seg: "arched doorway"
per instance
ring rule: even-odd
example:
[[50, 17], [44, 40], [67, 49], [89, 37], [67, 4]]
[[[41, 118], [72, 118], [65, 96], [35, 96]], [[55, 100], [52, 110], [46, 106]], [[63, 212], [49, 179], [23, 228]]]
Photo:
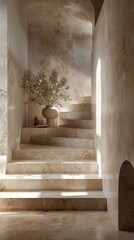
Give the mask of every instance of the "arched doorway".
[[134, 169], [132, 165], [129, 161], [124, 161], [122, 165], [120, 170], [119, 181], [119, 230], [124, 231], [134, 231]]

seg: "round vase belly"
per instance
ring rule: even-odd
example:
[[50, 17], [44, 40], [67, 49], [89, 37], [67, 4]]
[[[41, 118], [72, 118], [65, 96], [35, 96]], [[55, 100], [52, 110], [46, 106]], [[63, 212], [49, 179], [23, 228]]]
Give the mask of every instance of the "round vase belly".
[[47, 122], [48, 126], [52, 127], [55, 126], [55, 120], [58, 116], [59, 115], [59, 111], [56, 107], [52, 107], [48, 106], [44, 108], [43, 107], [42, 113], [43, 117], [47, 119]]

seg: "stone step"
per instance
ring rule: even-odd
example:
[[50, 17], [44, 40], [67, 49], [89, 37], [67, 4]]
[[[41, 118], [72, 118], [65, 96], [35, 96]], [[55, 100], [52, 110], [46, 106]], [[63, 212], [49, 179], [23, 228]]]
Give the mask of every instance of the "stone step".
[[[57, 146], [73, 148], [79, 147], [81, 148], [85, 148], [94, 149], [94, 140], [86, 139], [70, 138], [57, 137], [45, 136], [32, 136], [29, 143], [32, 144], [46, 145], [51, 146]], [[26, 141], [25, 143], [27, 143]]]
[[50, 173], [75, 174], [97, 173], [98, 171], [98, 166], [97, 162], [93, 161], [75, 161], [61, 161], [57, 160], [50, 161], [52, 160], [46, 161], [40, 161], [38, 160], [34, 161], [30, 160], [24, 161], [17, 160], [19, 161], [14, 161], [7, 163], [7, 167], [6, 172], [8, 174], [39, 174]]
[[91, 103], [91, 96], [80, 96], [77, 98], [77, 102], [84, 103]]
[[59, 121], [59, 125], [66, 127], [73, 128], [89, 129], [93, 129], [94, 125], [93, 127], [93, 120], [81, 120], [77, 119], [73, 120], [75, 119], [70, 119], [60, 118]]
[[9, 174], [1, 176], [0, 189], [2, 191], [34, 191], [41, 190], [39, 191], [47, 190], [51, 191], [55, 190], [69, 191], [67, 190], [80, 191], [101, 191], [102, 189], [102, 179], [100, 178], [98, 174], [34, 174], [36, 175], [30, 174], [20, 174], [12, 175]]
[[84, 210], [88, 211], [93, 210], [98, 210], [100, 211], [107, 210], [107, 202], [105, 197], [103, 193], [102, 192], [98, 192], [92, 191], [94, 192], [80, 191], [76, 192], [70, 191], [71, 192], [55, 191], [38, 191], [34, 192], [1, 192], [0, 195], [0, 210], [3, 211], [33, 211], [31, 210], [40, 211], [50, 211], [71, 210], [79, 210], [77, 211]]
[[22, 128], [21, 137], [21, 143], [29, 143], [31, 137], [36, 136], [45, 136], [62, 137], [76, 138], [93, 139], [94, 137], [94, 130], [92, 129], [81, 129], [75, 128], [57, 127], [40, 128], [34, 127], [30, 127], [32, 128]]
[[59, 114], [59, 118], [67, 119], [71, 119], [78, 120], [76, 119], [81, 120], [91, 120], [91, 112], [90, 110], [88, 111], [61, 111]]
[[91, 111], [91, 103], [80, 103], [74, 102], [70, 102], [68, 103], [64, 103], [64, 106], [66, 110], [73, 111]]
[[15, 160], [18, 159], [34, 159], [32, 160], [41, 159], [47, 159], [45, 160], [54, 159], [75, 159], [80, 160], [87, 159], [85, 160], [95, 159], [95, 151], [87, 148], [72, 148], [62, 147], [48, 146], [27, 144], [23, 144], [17, 149], [13, 150], [12, 158]]

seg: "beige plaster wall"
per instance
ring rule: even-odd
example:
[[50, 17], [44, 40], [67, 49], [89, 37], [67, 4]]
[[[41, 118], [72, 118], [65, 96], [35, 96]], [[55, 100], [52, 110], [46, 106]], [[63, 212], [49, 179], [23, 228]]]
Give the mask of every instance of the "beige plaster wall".
[[16, 0], [9, 0], [8, 3], [8, 93], [9, 91], [8, 100], [8, 136], [8, 140], [9, 160], [11, 157], [11, 150], [16, 147], [20, 144], [20, 141], [21, 127], [24, 126], [26, 121], [25, 114], [24, 96], [20, 87], [21, 83], [22, 75], [25, 69], [27, 69], [28, 63], [28, 34], [26, 20], [24, 16], [23, 9], [21, 4], [20, 1]]
[[[94, 21], [94, 12], [93, 7], [91, 2], [87, 0], [83, 2], [82, 0], [78, 1], [75, 0], [71, 1], [61, 0], [60, 2], [56, 0], [47, 1], [43, 1], [23, 1], [26, 8], [27, 8], [29, 20], [29, 68], [36, 72], [39, 67], [40, 61], [44, 61], [47, 70], [49, 71], [55, 68], [58, 70], [60, 77], [64, 76], [68, 79], [68, 83], [70, 87], [69, 93], [71, 98], [74, 99], [79, 96], [83, 96], [90, 95], [91, 91], [91, 63], [92, 41], [92, 29]], [[41, 111], [42, 107], [40, 108], [31, 103], [29, 106], [29, 125], [33, 124], [33, 120], [36, 114], [40, 120], [42, 118]]]
[[7, 1], [3, 0], [0, 0], [0, 154], [1, 158], [2, 156], [7, 154], [7, 112]]
[[128, 160], [134, 165], [134, 25], [134, 0], [105, 0], [104, 4], [95, 29], [94, 35], [93, 62], [92, 105], [94, 111], [94, 115], [96, 115], [96, 141], [97, 157], [101, 164], [102, 175], [104, 178], [104, 190], [108, 198], [108, 209], [111, 217], [116, 227], [118, 226], [118, 186], [120, 166], [124, 160]]

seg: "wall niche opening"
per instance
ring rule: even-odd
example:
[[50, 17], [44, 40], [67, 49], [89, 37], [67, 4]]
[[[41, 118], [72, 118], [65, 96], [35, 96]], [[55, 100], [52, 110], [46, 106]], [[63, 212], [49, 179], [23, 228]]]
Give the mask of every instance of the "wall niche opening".
[[122, 231], [134, 231], [134, 168], [130, 162], [126, 160], [127, 161], [124, 161], [121, 167], [119, 177], [119, 230]]

